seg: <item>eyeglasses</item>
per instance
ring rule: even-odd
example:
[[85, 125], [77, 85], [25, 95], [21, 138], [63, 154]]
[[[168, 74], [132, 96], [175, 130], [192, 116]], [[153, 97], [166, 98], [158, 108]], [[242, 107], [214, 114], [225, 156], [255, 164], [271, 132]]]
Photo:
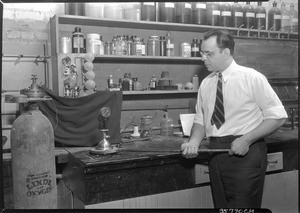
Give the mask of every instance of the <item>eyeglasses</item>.
[[208, 58], [210, 58], [215, 54], [213, 52], [205, 51], [207, 52], [200, 51], [201, 56], [203, 57], [204, 56]]

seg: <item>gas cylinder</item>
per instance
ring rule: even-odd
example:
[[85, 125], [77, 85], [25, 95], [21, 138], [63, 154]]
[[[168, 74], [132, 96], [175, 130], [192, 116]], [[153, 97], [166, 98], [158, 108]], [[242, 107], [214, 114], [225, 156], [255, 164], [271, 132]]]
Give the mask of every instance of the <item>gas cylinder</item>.
[[243, 8], [244, 25], [244, 28], [248, 28], [248, 29], [252, 27], [254, 27], [255, 18], [254, 7], [249, 3], [251, 2], [246, 2], [246, 4]]
[[243, 9], [242, 5], [237, 2], [235, 2], [232, 6], [232, 17], [233, 27], [237, 28], [241, 27], [241, 26], [243, 23]]
[[290, 14], [288, 10], [286, 9], [285, 4], [286, 3], [282, 2], [281, 6], [280, 10], [281, 8], [281, 29], [284, 31], [288, 32], [290, 29]]
[[277, 6], [277, 4], [274, 0], [273, 5], [273, 7], [269, 10], [268, 17], [268, 30], [279, 31], [281, 28], [281, 11]]
[[255, 6], [255, 24], [254, 28], [257, 29], [265, 30], [266, 28], [266, 11], [265, 7], [262, 6], [262, 2], [258, 2], [257, 4], [258, 4], [256, 8]]
[[220, 26], [229, 27], [233, 26], [232, 25], [232, 9], [230, 4], [225, 2], [221, 4], [221, 11]]
[[291, 3], [289, 12], [290, 14], [290, 24], [292, 32], [298, 32], [298, 11], [293, 8], [295, 7], [293, 3], [292, 5]]
[[207, 8], [206, 6], [207, 10], [206, 12], [207, 20], [207, 25], [218, 26], [219, 26], [220, 20], [220, 3], [218, 2], [207, 2]]
[[205, 25], [206, 23], [206, 2], [192, 2], [192, 23], [194, 24]]
[[[15, 209], [57, 209], [57, 196], [56, 175], [55, 162], [54, 135], [52, 126], [46, 115], [45, 117], [38, 108], [37, 102], [27, 102], [29, 105], [17, 119], [13, 123], [11, 131], [11, 147], [12, 169], [13, 190], [14, 206]], [[38, 96], [41, 94], [36, 90], [28, 90], [22, 95], [17, 97], [15, 102], [21, 102], [26, 103], [30, 94], [30, 101], [44, 98]]]

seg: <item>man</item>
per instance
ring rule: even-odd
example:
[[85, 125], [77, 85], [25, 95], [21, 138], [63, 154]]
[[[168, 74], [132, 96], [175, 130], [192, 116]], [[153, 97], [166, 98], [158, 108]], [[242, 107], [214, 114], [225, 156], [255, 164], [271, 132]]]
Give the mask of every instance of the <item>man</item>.
[[265, 174], [267, 165], [267, 152], [266, 145], [263, 138], [271, 133], [284, 124], [287, 114], [280, 100], [269, 84], [265, 76], [253, 69], [238, 65], [233, 58], [234, 48], [235, 43], [232, 35], [226, 30], [215, 29], [210, 31], [205, 34], [201, 45], [202, 60], [210, 73], [202, 82], [199, 89], [196, 107], [196, 113], [191, 131], [191, 135], [188, 142], [182, 144], [182, 154], [187, 158], [197, 157], [197, 150], [202, 140], [206, 137], [210, 140], [209, 148], [224, 149], [229, 149], [229, 152], [215, 153], [210, 155], [209, 164], [209, 171], [214, 204], [216, 208], [260, 208], [261, 204]]

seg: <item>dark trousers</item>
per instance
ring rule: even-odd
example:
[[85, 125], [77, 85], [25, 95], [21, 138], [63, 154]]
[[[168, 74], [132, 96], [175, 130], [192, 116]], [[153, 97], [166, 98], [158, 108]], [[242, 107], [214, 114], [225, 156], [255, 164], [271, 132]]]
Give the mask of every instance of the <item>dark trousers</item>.
[[[263, 139], [262, 139], [250, 145], [249, 152], [244, 156], [231, 156], [227, 153], [217, 153], [211, 154], [209, 162], [209, 171], [212, 191], [215, 208], [260, 208], [261, 206], [264, 182], [267, 165], [267, 150], [266, 145]], [[210, 148], [230, 148], [230, 144], [235, 139], [231, 137], [223, 137], [219, 139], [212, 139], [210, 143]]]

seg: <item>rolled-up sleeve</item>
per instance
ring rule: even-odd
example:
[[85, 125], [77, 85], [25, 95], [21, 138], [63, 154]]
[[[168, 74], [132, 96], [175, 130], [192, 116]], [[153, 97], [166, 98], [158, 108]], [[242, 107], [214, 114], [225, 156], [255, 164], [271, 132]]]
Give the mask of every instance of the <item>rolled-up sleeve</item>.
[[196, 123], [201, 125], [204, 126], [204, 116], [202, 108], [202, 104], [201, 91], [201, 86], [200, 89], [198, 91], [197, 102], [195, 106], [196, 114], [194, 118], [193, 124], [194, 123]]
[[252, 81], [253, 95], [253, 96], [261, 110], [263, 115], [263, 119], [277, 119], [286, 118], [288, 117], [284, 107], [282, 103], [277, 95], [269, 83], [265, 76], [259, 74], [254, 77]]

